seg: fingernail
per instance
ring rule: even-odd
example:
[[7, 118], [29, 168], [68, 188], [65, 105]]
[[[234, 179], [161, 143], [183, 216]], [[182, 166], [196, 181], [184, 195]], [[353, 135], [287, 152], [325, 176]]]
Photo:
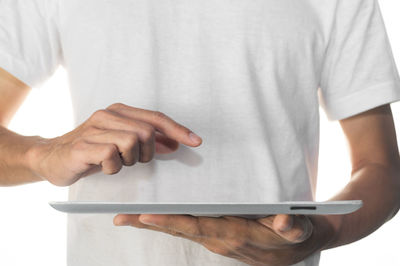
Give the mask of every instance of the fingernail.
[[141, 216], [140, 218], [139, 216], [139, 221], [144, 224], [149, 225], [155, 225], [155, 224], [151, 219], [151, 218], [146, 217], [148, 216]]
[[150, 225], [154, 226], [158, 226], [156, 224], [150, 221], [142, 221], [142, 224]]
[[192, 141], [192, 142], [196, 143], [200, 143], [202, 140], [199, 136], [192, 132], [190, 132], [189, 137]]

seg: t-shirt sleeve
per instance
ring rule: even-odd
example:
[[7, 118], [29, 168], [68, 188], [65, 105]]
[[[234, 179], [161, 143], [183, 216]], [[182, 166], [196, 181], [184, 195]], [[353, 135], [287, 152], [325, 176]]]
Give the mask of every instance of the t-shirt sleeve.
[[378, 2], [377, 0], [339, 0], [329, 42], [324, 59], [318, 93], [321, 106], [324, 110], [329, 120], [340, 120], [382, 105], [396, 101], [400, 99], [400, 81]]
[[61, 48], [59, 38], [57, 23], [57, 0], [0, 0], [0, 67], [4, 69], [31, 87], [38, 87], [48, 78], [52, 75], [59, 64], [61, 59]]

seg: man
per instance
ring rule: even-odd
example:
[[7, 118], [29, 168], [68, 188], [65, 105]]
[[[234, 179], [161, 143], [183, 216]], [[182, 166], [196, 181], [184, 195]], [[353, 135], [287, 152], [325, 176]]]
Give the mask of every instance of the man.
[[[400, 99], [400, 82], [377, 2], [373, 0], [258, 0], [186, 1], [122, 0], [118, 1], [76, 0], [0, 0], [0, 15], [0, 116], [2, 124], [0, 138], [0, 183], [5, 186], [45, 180], [60, 186], [70, 186], [69, 200], [185, 202], [271, 202], [291, 200], [313, 200], [315, 195], [319, 133], [319, 100], [330, 120], [339, 120], [349, 144], [352, 164], [351, 181], [332, 200], [362, 199], [365, 207], [351, 215], [305, 217], [280, 215], [254, 220], [231, 217], [216, 218], [158, 215], [119, 215], [115, 217], [101, 215], [77, 215], [68, 217], [68, 265], [270, 265], [318, 265], [319, 251], [355, 241], [369, 234], [395, 215], [400, 206], [400, 162], [392, 116], [389, 104]], [[32, 87], [40, 86], [60, 64], [67, 69], [77, 129], [56, 138], [46, 139], [37, 136], [21, 136], [6, 129], [6, 125]]]

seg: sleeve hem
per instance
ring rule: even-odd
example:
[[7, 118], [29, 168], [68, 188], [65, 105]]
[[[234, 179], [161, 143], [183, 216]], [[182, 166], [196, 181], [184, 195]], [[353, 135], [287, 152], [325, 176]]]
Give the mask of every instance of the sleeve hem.
[[38, 80], [30, 75], [28, 71], [29, 67], [26, 63], [21, 60], [14, 57], [2, 51], [0, 51], [0, 67], [2, 68], [20, 80], [30, 87], [33, 87], [37, 85]]
[[337, 120], [341, 120], [363, 112], [385, 104], [395, 102], [400, 100], [400, 83], [398, 79], [373, 86], [364, 90], [357, 91], [351, 94], [340, 97], [325, 96], [321, 95], [321, 106], [324, 110], [327, 116], [328, 120], [332, 121]]

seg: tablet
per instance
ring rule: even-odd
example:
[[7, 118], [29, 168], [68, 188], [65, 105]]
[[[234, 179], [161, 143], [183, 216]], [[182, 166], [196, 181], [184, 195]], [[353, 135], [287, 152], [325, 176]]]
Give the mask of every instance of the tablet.
[[181, 214], [199, 216], [210, 216], [214, 217], [225, 216], [239, 216], [251, 218], [263, 217], [276, 214], [292, 214], [315, 215], [332, 215], [352, 213], [362, 207], [362, 200], [352, 200], [350, 201], [329, 201], [323, 202], [303, 201], [268, 203], [209, 203], [189, 202], [181, 203], [169, 202], [165, 203], [117, 202], [74, 201], [54, 202], [48, 202], [52, 207], [59, 211], [69, 213], [111, 213], [115, 214], [119, 213], [124, 214]]

